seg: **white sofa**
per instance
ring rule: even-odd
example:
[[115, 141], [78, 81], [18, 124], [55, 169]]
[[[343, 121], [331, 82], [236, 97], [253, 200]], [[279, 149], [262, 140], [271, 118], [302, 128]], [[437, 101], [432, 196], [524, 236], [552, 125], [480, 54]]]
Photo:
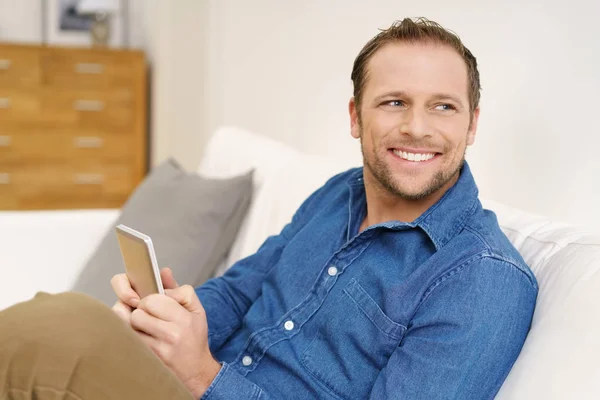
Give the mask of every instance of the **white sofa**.
[[[497, 399], [600, 399], [600, 235], [588, 233], [577, 228], [558, 224], [543, 217], [533, 215], [490, 201], [484, 201], [484, 206], [495, 211], [505, 233], [522, 254], [538, 279], [540, 290], [531, 330], [521, 353], [499, 394]], [[253, 201], [227, 260], [218, 273], [222, 272], [236, 260], [252, 253], [268, 235], [278, 232], [305, 198], [331, 176], [349, 167], [338, 162], [302, 154], [284, 145], [234, 127], [223, 127], [214, 134], [206, 150], [199, 172], [211, 177], [228, 177], [255, 168], [255, 192]], [[109, 227], [119, 214], [118, 210], [76, 211], [0, 212], [0, 266], [4, 283], [0, 295], [0, 309], [29, 298], [38, 291], [59, 292], [69, 289], [86, 260]]]

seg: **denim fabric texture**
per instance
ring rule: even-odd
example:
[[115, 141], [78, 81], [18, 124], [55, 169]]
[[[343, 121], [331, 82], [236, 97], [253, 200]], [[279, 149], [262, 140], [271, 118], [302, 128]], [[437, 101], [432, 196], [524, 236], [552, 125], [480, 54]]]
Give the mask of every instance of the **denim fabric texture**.
[[223, 367], [203, 399], [490, 399], [495, 396], [520, 352], [531, 323], [538, 290], [536, 279], [520, 255], [501, 231], [494, 213], [483, 209], [478, 197], [478, 189], [466, 162], [457, 183], [435, 204], [412, 223], [389, 221], [358, 232], [367, 210], [362, 168], [350, 170], [334, 177], [308, 198], [280, 234], [269, 238], [254, 255], [239, 261], [221, 277], [212, 279], [195, 290], [207, 312], [210, 348]]

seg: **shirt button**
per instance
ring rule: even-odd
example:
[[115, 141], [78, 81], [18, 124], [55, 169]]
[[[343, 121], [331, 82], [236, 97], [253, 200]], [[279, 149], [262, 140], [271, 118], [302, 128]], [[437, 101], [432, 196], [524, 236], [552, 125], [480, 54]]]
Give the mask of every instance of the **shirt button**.
[[284, 327], [287, 331], [290, 331], [294, 329], [294, 322], [290, 320], [289, 320], [285, 322]]
[[242, 360], [242, 364], [247, 367], [251, 365], [253, 361], [251, 357], [249, 356], [244, 356]]
[[330, 266], [328, 270], [328, 274], [331, 276], [333, 276], [337, 275], [338, 271], [338, 269], [334, 266]]

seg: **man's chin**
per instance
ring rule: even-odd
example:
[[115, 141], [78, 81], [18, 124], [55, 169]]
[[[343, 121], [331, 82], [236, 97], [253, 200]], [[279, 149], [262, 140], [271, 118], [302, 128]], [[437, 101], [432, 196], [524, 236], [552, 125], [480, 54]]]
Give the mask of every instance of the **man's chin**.
[[412, 201], [420, 201], [425, 199], [432, 194], [432, 190], [398, 190], [398, 188], [394, 194], [399, 197], [405, 200]]
[[396, 181], [389, 179], [379, 179], [379, 181], [387, 191], [391, 195], [401, 198], [405, 200], [416, 201], [421, 200], [425, 198], [431, 194], [431, 189], [430, 185], [415, 185], [414, 182], [409, 183], [396, 180]]
[[[440, 192], [448, 189], [451, 183], [455, 182], [458, 177], [456, 174], [451, 178], [447, 178], [439, 174], [440, 175], [435, 175], [429, 179], [423, 180], [420, 182], [399, 182], [397, 181], [387, 189], [393, 189], [395, 195], [403, 199], [411, 201], [419, 201], [424, 200], [433, 196]], [[426, 181], [426, 185], [422, 183]]]
[[428, 179], [421, 177], [417, 180], [408, 179], [408, 182], [399, 180], [393, 182], [392, 187], [388, 187], [388, 189], [393, 189], [393, 194], [405, 200], [414, 201], [418, 201], [426, 199], [433, 195], [443, 188], [445, 180], [439, 179], [438, 180], [435, 175], [432, 177], [427, 177]]

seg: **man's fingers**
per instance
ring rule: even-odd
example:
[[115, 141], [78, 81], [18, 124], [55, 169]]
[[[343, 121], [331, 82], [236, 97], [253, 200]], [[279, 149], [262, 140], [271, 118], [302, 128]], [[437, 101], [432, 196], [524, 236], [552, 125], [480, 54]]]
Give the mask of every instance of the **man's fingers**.
[[115, 275], [111, 280], [111, 286], [117, 297], [120, 301], [130, 306], [136, 308], [140, 300], [139, 296], [132, 288], [129, 281], [127, 275], [123, 273]]
[[137, 331], [143, 332], [148, 335], [156, 339], [165, 341], [171, 343], [175, 340], [180, 340], [176, 332], [172, 332], [171, 324], [165, 321], [155, 317], [149, 314], [145, 311], [139, 308], [131, 312], [130, 322], [132, 327]]
[[132, 312], [133, 309], [131, 307], [120, 301], [117, 301], [112, 308], [113, 312], [122, 320], [128, 325], [130, 324], [130, 316]]
[[179, 286], [174, 277], [173, 274], [172, 270], [169, 268], [162, 268], [160, 272], [162, 282], [165, 289], [174, 289], [178, 287], [180, 287]]
[[169, 297], [175, 300], [190, 312], [198, 313], [199, 312], [205, 312], [196, 293], [193, 287], [189, 285], [185, 285], [178, 288], [174, 289], [165, 290], [165, 294]]
[[165, 295], [157, 294], [153, 294], [147, 296], [139, 302], [138, 308], [143, 310], [155, 317], [164, 321], [175, 321], [185, 312], [184, 308], [173, 299]]

